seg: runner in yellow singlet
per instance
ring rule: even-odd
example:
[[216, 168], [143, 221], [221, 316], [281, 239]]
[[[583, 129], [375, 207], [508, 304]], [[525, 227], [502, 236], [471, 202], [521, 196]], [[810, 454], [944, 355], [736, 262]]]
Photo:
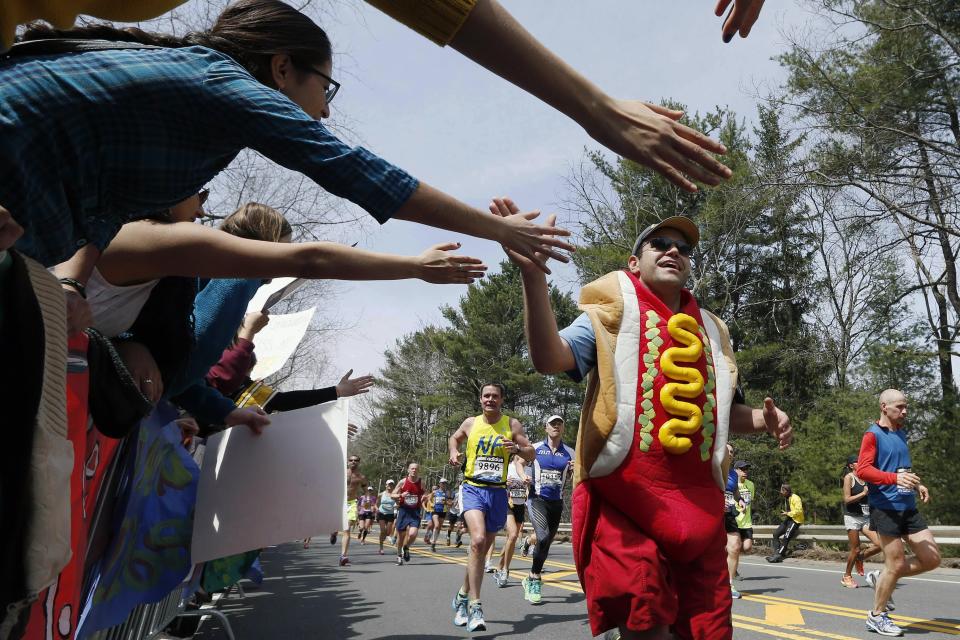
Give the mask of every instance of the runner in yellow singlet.
[[482, 415], [466, 418], [448, 442], [451, 466], [459, 466], [461, 458], [460, 447], [466, 440], [466, 461], [462, 491], [462, 516], [470, 534], [471, 547], [463, 585], [453, 600], [454, 625], [467, 626], [469, 631], [485, 630], [480, 594], [486, 553], [496, 534], [505, 524], [508, 507], [506, 484], [510, 456], [515, 453], [530, 462], [535, 454], [534, 449], [526, 437], [520, 421], [502, 414], [504, 387], [499, 383], [487, 383], [481, 389]]

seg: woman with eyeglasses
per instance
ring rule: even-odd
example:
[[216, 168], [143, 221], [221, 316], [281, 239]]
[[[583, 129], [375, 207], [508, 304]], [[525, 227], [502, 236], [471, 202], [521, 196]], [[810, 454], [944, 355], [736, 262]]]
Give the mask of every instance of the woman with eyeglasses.
[[339, 87], [332, 77], [331, 45], [324, 31], [306, 16], [281, 0], [240, 0], [228, 6], [209, 30], [177, 37], [98, 25], [61, 31], [34, 25], [0, 62], [0, 202], [25, 230], [16, 245], [17, 251], [49, 267], [82, 252], [68, 277], [84, 286], [95, 262], [122, 224], [168, 208], [194, 194], [248, 147], [285, 167], [303, 173], [331, 193], [355, 202], [382, 224], [394, 217], [494, 240], [542, 263], [549, 257], [567, 260], [556, 251], [573, 247], [559, 238], [569, 232], [533, 222], [535, 211], [500, 220], [428, 186], [362, 147], [348, 147], [321, 124]]

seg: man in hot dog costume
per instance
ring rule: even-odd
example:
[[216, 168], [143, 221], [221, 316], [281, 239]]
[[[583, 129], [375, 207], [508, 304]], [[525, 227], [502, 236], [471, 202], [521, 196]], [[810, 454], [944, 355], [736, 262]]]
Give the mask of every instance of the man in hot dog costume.
[[[646, 228], [637, 239], [626, 269], [606, 275], [582, 288], [579, 307], [585, 312], [570, 326], [558, 332], [545, 277], [529, 259], [507, 252], [522, 273], [525, 301], [525, 324], [531, 359], [540, 373], [567, 373], [575, 379], [588, 378], [576, 450], [573, 505], [574, 554], [594, 635], [616, 628], [622, 638], [732, 639], [731, 596], [725, 554], [723, 469], [728, 433], [771, 432], [785, 448], [793, 437], [788, 417], [767, 397], [762, 410], [747, 408], [737, 387], [737, 368], [725, 324], [699, 306], [685, 286], [691, 272], [690, 254], [700, 238], [698, 228], [686, 217], [672, 217]], [[495, 214], [506, 215], [518, 208], [511, 201], [498, 199], [490, 207]]]

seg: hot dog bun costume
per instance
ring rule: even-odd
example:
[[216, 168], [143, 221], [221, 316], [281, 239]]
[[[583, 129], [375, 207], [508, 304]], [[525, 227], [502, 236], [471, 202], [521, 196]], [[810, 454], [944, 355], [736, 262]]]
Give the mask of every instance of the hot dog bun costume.
[[659, 626], [672, 626], [677, 638], [732, 639], [731, 601], [725, 551], [722, 463], [728, 434], [729, 416], [737, 381], [736, 364], [725, 323], [699, 307], [689, 291], [682, 290], [680, 310], [675, 314], [635, 276], [627, 270], [608, 274], [582, 288], [579, 307], [588, 315], [596, 338], [597, 363], [588, 380], [576, 450], [573, 504], [573, 538], [575, 558], [594, 635], [621, 625], [637, 631]]

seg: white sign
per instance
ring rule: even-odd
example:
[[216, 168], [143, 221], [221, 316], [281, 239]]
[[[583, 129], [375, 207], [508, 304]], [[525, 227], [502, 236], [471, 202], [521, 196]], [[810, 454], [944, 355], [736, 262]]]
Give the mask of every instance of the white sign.
[[260, 287], [248, 305], [247, 313], [258, 311], [266, 312], [278, 302], [285, 298], [298, 288], [304, 284], [306, 280], [297, 278], [287, 277], [272, 279], [274, 280]]
[[303, 338], [310, 324], [316, 307], [307, 310], [291, 314], [271, 315], [269, 323], [253, 337], [257, 361], [249, 376], [253, 380], [262, 380], [280, 370], [293, 354]]
[[192, 563], [197, 563], [303, 538], [345, 529], [346, 467], [348, 400], [342, 399], [303, 409], [271, 415], [271, 424], [258, 436], [245, 426], [230, 428], [208, 438], [199, 482], [192, 541]]

